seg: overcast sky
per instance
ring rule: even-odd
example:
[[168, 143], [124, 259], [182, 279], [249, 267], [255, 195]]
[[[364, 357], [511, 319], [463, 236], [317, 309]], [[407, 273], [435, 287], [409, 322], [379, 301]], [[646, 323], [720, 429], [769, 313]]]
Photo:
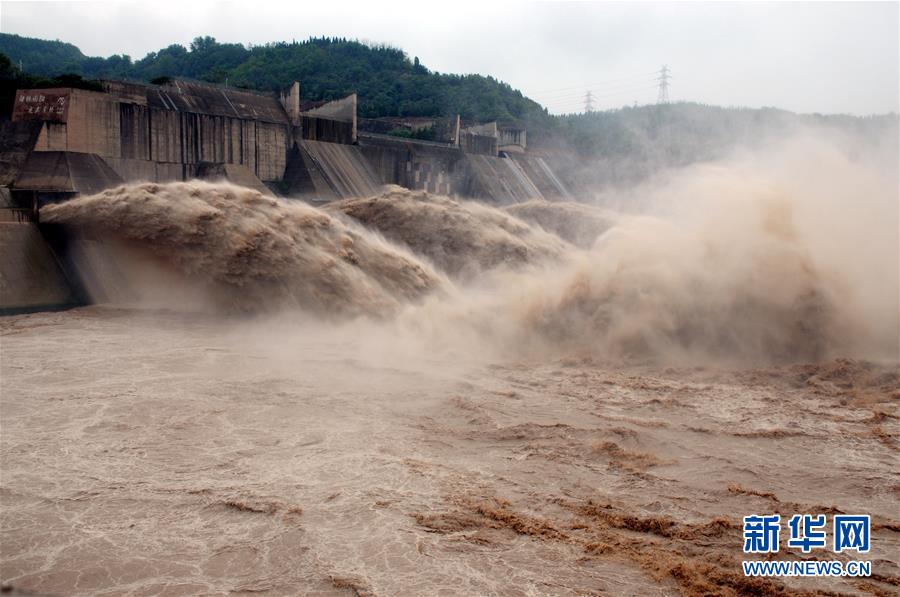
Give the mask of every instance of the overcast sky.
[[897, 3], [505, 3], [420, 0], [409, 4], [374, 1], [363, 3], [293, 1], [285, 4], [257, 0], [221, 3], [186, 0], [178, 3], [0, 2], [0, 31], [71, 42], [88, 55], [128, 54], [135, 59], [174, 42], [186, 45], [197, 35], [211, 35], [222, 41], [256, 44], [326, 35], [389, 43], [399, 47], [431, 69], [443, 72], [488, 74], [507, 82], [556, 112], [582, 110], [586, 91], [592, 92], [596, 109], [656, 101], [655, 72], [665, 63], [671, 68], [670, 98], [730, 106], [774, 106], [801, 112], [870, 114], [897, 111], [900, 94], [900, 14]]

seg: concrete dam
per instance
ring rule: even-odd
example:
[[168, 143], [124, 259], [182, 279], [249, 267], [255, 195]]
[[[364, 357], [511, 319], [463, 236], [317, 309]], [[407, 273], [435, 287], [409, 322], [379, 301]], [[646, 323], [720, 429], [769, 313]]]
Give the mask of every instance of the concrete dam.
[[[195, 179], [224, 180], [271, 195], [298, 198], [314, 204], [377, 194], [383, 185], [392, 184], [436, 194], [506, 204], [536, 199], [560, 200], [570, 195], [542, 155], [528, 152], [524, 129], [495, 123], [463, 125], [458, 117], [441, 121], [439, 141], [427, 141], [390, 134], [402, 119], [358, 119], [356, 94], [334, 101], [303, 101], [298, 82], [278, 93], [267, 94], [177, 79], [162, 86], [103, 80], [101, 90], [62, 88], [17, 91], [11, 120], [0, 120], [0, 223], [2, 254], [0, 261], [0, 313], [64, 307], [86, 301], [78, 277], [67, 262], [64, 236], [40, 223], [38, 216], [41, 206], [101, 191], [128, 182], [168, 182]], [[420, 123], [399, 123], [414, 130]]]

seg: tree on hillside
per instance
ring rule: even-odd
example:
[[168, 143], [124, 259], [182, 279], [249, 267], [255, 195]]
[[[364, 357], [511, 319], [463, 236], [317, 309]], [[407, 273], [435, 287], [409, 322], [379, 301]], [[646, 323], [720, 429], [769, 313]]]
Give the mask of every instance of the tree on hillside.
[[184, 77], [266, 91], [276, 91], [296, 80], [301, 81], [304, 98], [315, 100], [339, 98], [353, 92], [359, 93], [359, 112], [362, 117], [397, 116], [453, 116], [459, 112], [466, 120], [485, 121], [496, 119], [514, 121], [534, 131], [552, 128], [553, 121], [543, 108], [510, 87], [492, 78], [478, 75], [447, 75], [431, 72], [415, 56], [412, 60], [400, 49], [384, 44], [374, 45], [344, 38], [311, 38], [305, 41], [280, 42], [247, 48], [239, 44], [221, 43], [211, 36], [196, 37], [188, 47], [171, 45], [134, 62], [125, 55], [106, 58], [86, 57], [74, 46], [60, 42], [45, 41], [0, 34], [0, 50], [23, 62], [26, 70], [40, 74], [53, 75], [70, 72], [93, 78], [117, 78], [150, 81], [166, 77]]

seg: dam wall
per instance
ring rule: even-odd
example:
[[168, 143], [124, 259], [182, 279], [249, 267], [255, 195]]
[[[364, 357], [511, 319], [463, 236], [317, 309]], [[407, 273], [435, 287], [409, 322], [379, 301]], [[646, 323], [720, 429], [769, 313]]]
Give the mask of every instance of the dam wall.
[[360, 133], [359, 142], [362, 152], [383, 184], [394, 184], [415, 190], [424, 190], [434, 194], [450, 195], [457, 194], [464, 185], [468, 174], [461, 165], [464, 155], [460, 149], [454, 145], [395, 137], [371, 133]]
[[13, 184], [26, 160], [33, 150], [43, 125], [40, 121], [22, 121], [16, 122], [0, 119], [0, 187], [8, 187]]
[[266, 186], [243, 165], [223, 163], [202, 163], [197, 166], [196, 173], [196, 178], [211, 180], [223, 180], [236, 185], [249, 188], [254, 189], [265, 195], [273, 195], [272, 191]]
[[[332, 101], [303, 101], [298, 81], [278, 94], [259, 93], [185, 80], [173, 80], [160, 86], [103, 80], [100, 90], [64, 88], [17, 91], [12, 123], [0, 131], [10, 150], [0, 156], [14, 199], [37, 205], [43, 200], [59, 200], [81, 193], [93, 193], [125, 181], [169, 182], [199, 177], [224, 179], [275, 194], [303, 197], [317, 202], [374, 194], [385, 183], [438, 194], [507, 203], [538, 198], [552, 199], [568, 196], [564, 187], [543, 159], [526, 153], [526, 131], [510, 124], [486, 123], [461, 126], [459, 119], [369, 119], [361, 133], [358, 129], [356, 94]], [[414, 138], [423, 131], [440, 136], [440, 142]], [[375, 132], [388, 129], [393, 136]], [[18, 178], [9, 173], [19, 169]]]
[[357, 140], [357, 96], [355, 93], [340, 100], [300, 103], [299, 122], [302, 138], [308, 140], [347, 144], [354, 144]]
[[2, 221], [0, 225], [0, 315], [32, 311], [63, 308], [83, 303], [84, 299], [77, 286], [67, 275], [64, 267], [48, 241], [35, 223]]
[[511, 153], [507, 156], [514, 161], [545, 198], [551, 200], [558, 200], [571, 199], [571, 194], [565, 185], [542, 156]]
[[471, 151], [462, 146], [448, 143], [438, 143], [370, 133], [359, 133], [358, 142], [363, 154], [383, 184], [394, 184], [415, 190], [424, 190], [431, 193], [485, 200], [500, 203], [522, 202], [532, 199], [560, 200], [570, 198], [569, 192], [542, 157], [517, 152], [499, 155], [491, 153], [496, 147], [496, 138], [466, 131], [461, 136], [461, 144], [469, 144]]
[[30, 192], [36, 194], [38, 208], [44, 203], [45, 191], [52, 190], [55, 196], [69, 197], [78, 194], [93, 194], [122, 183], [124, 179], [105, 161], [95, 154], [64, 151], [36, 151], [29, 155], [18, 174], [15, 186], [15, 193], [20, 196], [24, 193]]
[[263, 181], [279, 180], [283, 174], [287, 149], [290, 141], [290, 123], [278, 100], [273, 97], [189, 82], [177, 81], [162, 87], [115, 82], [105, 82], [105, 92], [76, 89], [21, 90], [17, 95], [15, 119], [43, 118], [49, 109], [55, 110], [53, 120], [45, 120], [33, 151], [65, 151], [96, 154], [118, 169], [123, 178], [131, 179], [136, 175], [143, 179], [158, 181], [172, 178], [185, 170], [184, 166], [212, 162], [244, 165]]
[[[260, 93], [186, 80], [173, 80], [160, 86], [105, 80], [95, 89], [67, 88], [17, 90], [11, 121], [0, 121], [0, 188], [4, 202], [0, 220], [2, 260], [0, 272], [0, 313], [67, 306], [111, 295], [90, 281], [108, 278], [91, 273], [120, 271], [88, 242], [75, 243], [39, 224], [39, 208], [46, 204], [100, 191], [127, 182], [166, 182], [202, 178], [224, 180], [265, 193], [300, 198], [315, 203], [377, 194], [386, 183], [436, 194], [505, 203], [567, 197], [565, 188], [542, 158], [526, 153], [526, 130], [494, 122], [461, 126], [460, 117], [437, 119], [396, 118], [368, 121], [363, 132], [358, 131], [357, 94], [330, 101], [303, 101], [298, 81], [279, 93]], [[442, 142], [417, 139], [425, 134]]]
[[365, 157], [360, 146], [309, 140], [299, 141], [290, 153], [288, 166], [285, 172], [284, 186], [289, 196], [300, 197], [312, 202], [325, 202], [338, 199], [375, 195], [381, 186], [379, 178]]
[[486, 197], [496, 203], [513, 203], [546, 198], [532, 181], [528, 177], [517, 162], [509, 158], [484, 155], [465, 155], [465, 162], [470, 172], [463, 193], [468, 196]]

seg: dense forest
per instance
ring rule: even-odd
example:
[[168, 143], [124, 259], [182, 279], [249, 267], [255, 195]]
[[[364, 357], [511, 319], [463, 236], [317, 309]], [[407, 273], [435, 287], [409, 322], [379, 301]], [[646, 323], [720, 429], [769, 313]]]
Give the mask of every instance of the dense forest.
[[512, 122], [528, 128], [529, 148], [562, 150], [554, 153], [566, 157], [557, 167], [561, 170], [580, 169], [577, 178], [598, 182], [632, 182], [658, 170], [721, 157], [736, 146], [758, 145], [766, 139], [806, 126], [838, 130], [862, 140], [897, 133], [898, 115], [859, 117], [836, 115], [801, 115], [773, 108], [728, 108], [689, 103], [638, 106], [606, 111], [555, 116], [517, 90], [489, 76], [438, 74], [397, 48], [337, 38], [313, 38], [300, 42], [282, 42], [250, 47], [218, 42], [212, 37], [198, 37], [187, 47], [175, 44], [134, 61], [128, 56], [88, 57], [72, 44], [0, 34], [0, 118], [9, 116], [14, 89], [59, 86], [94, 88], [93, 79], [112, 78], [152, 82], [171, 77], [182, 77], [262, 91], [275, 91], [299, 79], [305, 99], [335, 99], [357, 91], [360, 117], [407, 116], [453, 116], [458, 113], [466, 120]]
[[106, 58], [86, 57], [73, 44], [35, 39], [0, 33], [0, 51], [22, 70], [37, 76], [52, 77], [64, 74], [78, 75], [86, 79], [111, 78], [149, 82], [166, 77], [183, 77], [257, 90], [276, 91], [296, 80], [301, 81], [303, 98], [315, 100], [340, 98], [356, 91], [359, 95], [359, 113], [361, 117], [400, 116], [451, 116], [458, 113], [466, 120], [485, 122], [495, 120], [516, 122], [538, 131], [552, 126], [552, 119], [542, 107], [505, 83], [488, 76], [443, 74], [430, 71], [415, 58], [410, 59], [402, 50], [386, 45], [371, 45], [341, 38], [313, 38], [300, 42], [282, 42], [250, 47], [218, 42], [213, 37], [198, 37], [189, 46], [171, 45], [135, 61], [125, 54]]
[[54, 76], [41, 76], [32, 74], [22, 70], [17, 66], [4, 54], [0, 53], [0, 119], [9, 118], [11, 113], [16, 89], [67, 87], [73, 87], [94, 90], [102, 90], [102, 86], [98, 82], [83, 78], [79, 75], [69, 74], [62, 74]]

